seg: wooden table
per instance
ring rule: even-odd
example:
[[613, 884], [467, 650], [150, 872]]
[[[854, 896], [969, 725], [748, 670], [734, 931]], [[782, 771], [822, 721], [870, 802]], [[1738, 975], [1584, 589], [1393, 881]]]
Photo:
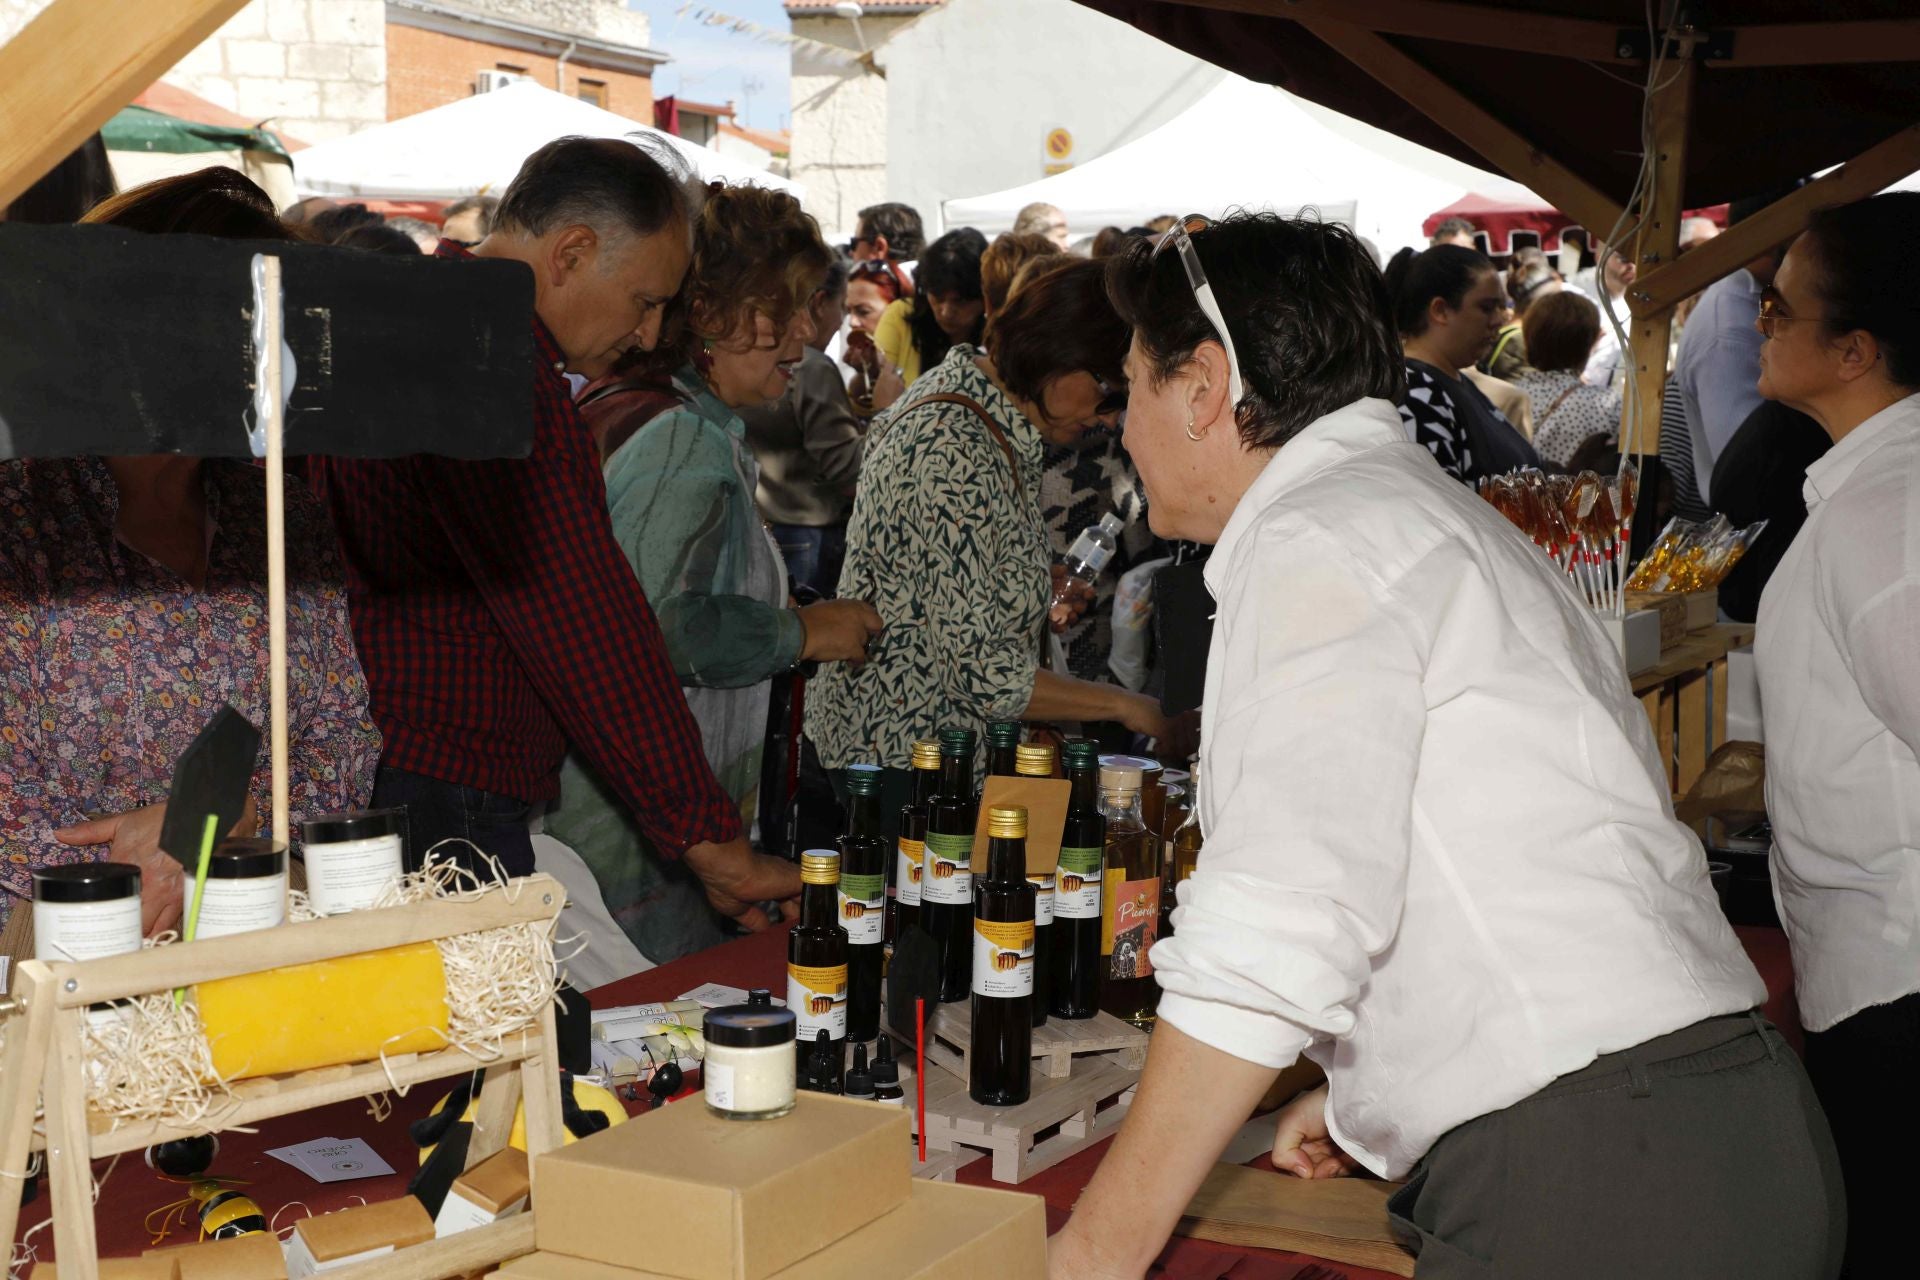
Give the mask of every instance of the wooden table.
[[1718, 624], [1688, 633], [1683, 641], [1663, 653], [1660, 664], [1631, 678], [1631, 688], [1647, 713], [1674, 795], [1684, 795], [1704, 769], [1708, 756], [1727, 739], [1728, 689], [1727, 657], [1730, 651], [1752, 643], [1757, 630], [1750, 624]]
[[[263, 1122], [258, 1133], [226, 1133], [212, 1172], [247, 1183], [244, 1189], [282, 1229], [309, 1210], [317, 1214], [401, 1195], [418, 1158], [406, 1126], [425, 1113], [445, 1090], [430, 1085], [395, 1101], [392, 1115], [383, 1122], [373, 1120], [363, 1099]], [[709, 981], [741, 987], [784, 985], [785, 931], [775, 931], [730, 943], [588, 993], [597, 1007], [668, 1000]], [[1310, 1257], [1178, 1238], [1164, 1250], [1150, 1275], [1159, 1280], [1295, 1280], [1305, 1271], [1316, 1280], [1392, 1280], [1388, 1273]], [[134, 1154], [122, 1159], [108, 1177], [108, 1161], [95, 1162], [94, 1178], [106, 1177], [95, 1215], [102, 1256], [136, 1256], [151, 1244], [141, 1224], [148, 1212], [182, 1196], [184, 1187], [158, 1179]], [[322, 1137], [362, 1137], [398, 1172], [389, 1176], [321, 1185], [263, 1153], [269, 1149]], [[1754, 927], [1735, 930], [1768, 984], [1767, 1015], [1798, 1048], [1799, 1034], [1786, 941], [1780, 929]], [[1046, 1201], [1050, 1231], [1063, 1224], [1108, 1147], [1102, 1142], [1019, 1186]], [[23, 1232], [46, 1219], [47, 1197], [44, 1191], [21, 1215]], [[980, 1161], [959, 1171], [961, 1182], [989, 1185], [990, 1162]], [[53, 1254], [44, 1230], [34, 1238], [43, 1260]], [[176, 1230], [169, 1245], [191, 1239]]]

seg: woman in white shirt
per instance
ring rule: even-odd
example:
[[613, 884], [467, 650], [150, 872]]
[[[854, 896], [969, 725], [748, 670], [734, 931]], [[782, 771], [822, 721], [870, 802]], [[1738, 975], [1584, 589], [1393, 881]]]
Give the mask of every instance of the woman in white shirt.
[[1394, 407], [1404, 376], [1381, 275], [1344, 227], [1248, 214], [1211, 227], [1197, 217], [1115, 262], [1108, 287], [1133, 330], [1127, 439], [1149, 493], [1155, 532], [1215, 544], [1206, 575], [1218, 607], [1208, 667], [1200, 806], [1207, 846], [1152, 961], [1164, 993], [1145, 1074], [1120, 1135], [1054, 1246], [1054, 1280], [1141, 1276], [1218, 1154], [1281, 1069], [1308, 1055], [1330, 1079], [1281, 1113], [1274, 1159], [1298, 1177], [1334, 1176], [1358, 1166], [1407, 1183], [1392, 1203], [1422, 1278], [1828, 1277], [1838, 1268], [1841, 1197], [1829, 1136], [1796, 1058], [1753, 1011], [1765, 989], [1714, 902], [1700, 845], [1675, 821], [1650, 732], [1605, 634], [1539, 551], [1404, 435]]
[[1905, 1186], [1883, 1163], [1916, 1150], [1920, 1119], [1912, 1088], [1920, 1073], [1920, 705], [1920, 293], [1920, 264], [1885, 247], [1908, 242], [1920, 213], [1920, 194], [1900, 193], [1823, 211], [1789, 252], [1760, 301], [1761, 393], [1813, 416], [1835, 443], [1806, 473], [1807, 519], [1765, 588], [1759, 611], [1756, 653], [1768, 752], [1767, 802], [1773, 826], [1775, 893], [1792, 948], [1808, 1069], [1830, 1118], [1848, 1183], [1848, 1272], [1855, 1276], [1911, 1274]]

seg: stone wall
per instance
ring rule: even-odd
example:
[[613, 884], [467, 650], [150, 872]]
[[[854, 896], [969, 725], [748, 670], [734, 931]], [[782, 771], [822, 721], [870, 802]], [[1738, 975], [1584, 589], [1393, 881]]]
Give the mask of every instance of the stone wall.
[[[821, 55], [795, 45], [791, 68], [791, 178], [806, 187], [805, 204], [830, 238], [847, 239], [854, 231], [859, 209], [888, 200], [888, 79], [855, 62]], [[858, 52], [859, 46], [851, 23], [835, 16], [812, 16], [791, 14], [792, 34]], [[861, 22], [869, 47], [878, 48], [914, 18], [869, 15]], [[938, 129], [927, 132], [928, 145], [941, 145]], [[923, 217], [932, 226], [931, 210], [922, 210]]]
[[386, 121], [385, 0], [253, 0], [161, 79], [304, 142], [319, 142]]

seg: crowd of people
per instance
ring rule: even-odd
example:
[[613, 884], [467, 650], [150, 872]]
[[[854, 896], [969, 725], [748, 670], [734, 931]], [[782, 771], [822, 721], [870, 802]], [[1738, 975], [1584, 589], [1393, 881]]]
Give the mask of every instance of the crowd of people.
[[[794, 801], [767, 786], [769, 754], [798, 753], [843, 800], [849, 767], [879, 765], [889, 814], [907, 798], [913, 744], [937, 729], [1020, 719], [1186, 758], [1201, 728], [1110, 664], [1117, 577], [1197, 546], [1217, 609], [1210, 649], [1155, 660], [1206, 665], [1205, 854], [1153, 959], [1165, 995], [1146, 1073], [1121, 1136], [1053, 1250], [1056, 1277], [1140, 1275], [1208, 1168], [1282, 1067], [1311, 1056], [1331, 1080], [1283, 1112], [1276, 1162], [1307, 1178], [1365, 1169], [1408, 1181], [1392, 1203], [1427, 1276], [1664, 1274], [1805, 1277], [1874, 1271], [1900, 1222], [1872, 1158], [1920, 1127], [1901, 1085], [1920, 1060], [1920, 880], [1911, 833], [1920, 822], [1920, 348], [1913, 264], [1889, 257], [1920, 196], [1888, 196], [1837, 209], [1705, 293], [1682, 332], [1661, 438], [1680, 458], [1668, 504], [1799, 506], [1756, 589], [1780, 903], [1793, 948], [1811, 1079], [1757, 1010], [1765, 989], [1718, 908], [1607, 636], [1549, 563], [1470, 487], [1510, 468], [1610, 466], [1620, 444], [1619, 317], [1632, 263], [1602, 247], [1584, 280], [1533, 250], [1495, 264], [1460, 223], [1387, 262], [1340, 225], [1259, 213], [1165, 219], [1076, 242], [1061, 210], [1035, 205], [997, 239], [963, 227], [928, 241], [914, 209], [876, 204], [840, 247], [785, 193], [694, 182], [670, 153], [624, 140], [562, 138], [533, 153], [500, 198], [460, 202], [435, 226], [314, 200], [281, 212], [244, 175], [219, 167], [85, 200], [68, 218], [126, 229], [522, 263], [535, 286], [532, 451], [518, 460], [308, 458], [287, 499], [294, 816], [404, 804], [413, 864], [433, 850], [483, 876], [528, 874], [555, 845], [584, 867], [638, 967], [708, 947], [799, 895], [797, 866], [764, 850]], [[264, 477], [250, 462], [169, 457], [1, 461], [0, 946], [28, 955], [32, 870], [98, 856], [141, 866], [147, 932], [176, 925], [182, 877], [156, 843], [172, 761], [223, 701], [266, 720]], [[1122, 519], [1117, 558], [1092, 585], [1064, 575], [1067, 544], [1108, 511]], [[790, 683], [804, 676], [804, 746], [793, 738]]]

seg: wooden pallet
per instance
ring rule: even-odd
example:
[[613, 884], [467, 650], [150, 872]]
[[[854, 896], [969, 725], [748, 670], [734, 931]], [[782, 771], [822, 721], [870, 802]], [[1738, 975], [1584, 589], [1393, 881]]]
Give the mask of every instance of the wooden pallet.
[[[1144, 1065], [1149, 1034], [1103, 1011], [1084, 1021], [1049, 1018], [1046, 1024], [1033, 1030], [1032, 1051], [1037, 1075], [1058, 1079], [1068, 1078], [1076, 1060], [1084, 1056], [1110, 1057], [1136, 1070]], [[929, 1061], [949, 1071], [964, 1081], [968, 1076], [971, 1030], [971, 1001], [960, 1001], [929, 1010], [927, 1028], [927, 1054]], [[912, 1027], [902, 1032], [888, 1029], [912, 1051]]]
[[1120, 1053], [1072, 1057], [1069, 1077], [1034, 1075], [1030, 1100], [1014, 1108], [992, 1108], [971, 1100], [964, 1079], [930, 1063], [927, 1073], [926, 1133], [930, 1165], [933, 1152], [980, 1152], [992, 1157], [994, 1181], [1016, 1185], [1115, 1133], [1125, 1116], [1127, 1096], [1140, 1077], [1139, 1067], [1126, 1065]]

